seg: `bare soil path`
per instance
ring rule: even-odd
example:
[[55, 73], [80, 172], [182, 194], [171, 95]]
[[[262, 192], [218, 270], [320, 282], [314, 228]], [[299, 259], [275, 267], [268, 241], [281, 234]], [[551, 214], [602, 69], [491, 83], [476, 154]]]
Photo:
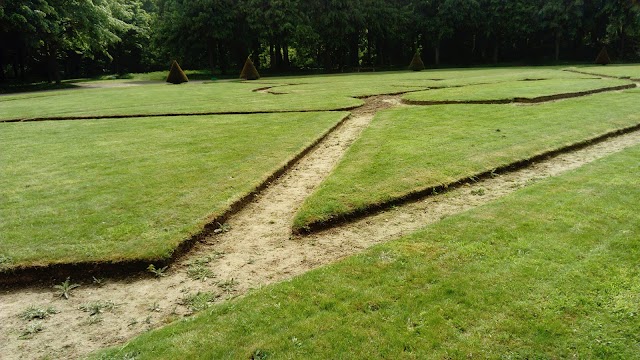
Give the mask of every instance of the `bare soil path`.
[[[372, 245], [391, 240], [449, 216], [489, 202], [542, 179], [560, 174], [631, 146], [640, 144], [640, 131], [612, 138], [576, 151], [554, 157], [526, 168], [474, 183], [440, 195], [434, 196], [305, 237], [291, 236], [291, 224], [296, 210], [329, 173], [352, 143], [368, 125], [378, 110], [400, 105], [399, 96], [379, 96], [367, 99], [366, 105], [356, 110], [350, 118], [315, 149], [229, 220], [221, 232], [208, 238], [196, 246], [189, 255], [169, 269], [164, 277], [133, 277], [123, 281], [107, 280], [100, 284], [84, 284], [73, 291], [69, 301], [60, 298], [52, 287], [37, 287], [7, 290], [0, 293], [0, 359], [53, 358], [79, 358], [94, 350], [108, 346], [122, 344], [135, 335], [160, 326], [191, 313], [185, 298], [198, 292], [209, 292], [216, 295], [215, 302], [224, 301], [259, 287], [289, 278], [356, 253]], [[31, 305], [41, 308], [53, 307], [59, 312], [43, 320], [25, 321], [18, 316]], [[193, 279], [196, 267], [192, 263], [197, 259], [206, 259], [204, 268], [212, 272], [205, 280]], [[99, 302], [108, 305], [101, 314], [91, 315], [80, 308]]]

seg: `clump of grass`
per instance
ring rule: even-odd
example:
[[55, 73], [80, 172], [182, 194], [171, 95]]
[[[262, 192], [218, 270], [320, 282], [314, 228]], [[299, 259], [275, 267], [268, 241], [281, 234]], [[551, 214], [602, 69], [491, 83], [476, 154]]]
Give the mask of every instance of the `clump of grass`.
[[0, 254], [0, 270], [2, 270], [10, 267], [12, 260], [10, 257], [3, 254]]
[[63, 298], [68, 300], [71, 295], [72, 290], [76, 289], [76, 288], [80, 287], [80, 284], [72, 284], [69, 277], [65, 280], [65, 281], [58, 285], [54, 285], [54, 288], [58, 290], [58, 295]]
[[22, 340], [26, 340], [31, 338], [36, 334], [44, 330], [44, 327], [41, 322], [33, 322], [28, 325], [22, 332], [18, 338], [18, 339]]
[[485, 189], [481, 188], [480, 189], [476, 189], [471, 191], [470, 193], [471, 195], [482, 196], [485, 194]]
[[156, 278], [164, 277], [168, 274], [165, 273], [168, 267], [167, 266], [160, 268], [156, 268], [154, 264], [150, 264], [147, 268], [147, 271], [153, 274]]
[[218, 296], [211, 292], [198, 292], [196, 293], [185, 296], [182, 300], [182, 304], [186, 306], [192, 312], [198, 312], [206, 309], [210, 307]]
[[191, 279], [196, 280], [205, 281], [215, 276], [214, 272], [207, 265], [212, 261], [212, 257], [203, 257], [198, 259], [193, 260], [189, 265], [187, 270], [187, 274]]
[[238, 282], [233, 278], [231, 278], [231, 279], [219, 282], [217, 286], [227, 293], [233, 292], [238, 284]]
[[217, 222], [218, 228], [214, 230], [214, 233], [218, 234], [219, 233], [224, 233], [229, 232], [231, 228], [229, 224], [226, 223], [222, 224], [218, 222], [218, 224]]
[[90, 316], [96, 316], [101, 314], [105, 311], [112, 311], [118, 306], [111, 301], [96, 301], [94, 302], [88, 302], [83, 304], [79, 306], [79, 309], [85, 312], [89, 313]]
[[37, 319], [43, 320], [48, 318], [52, 315], [60, 312], [53, 307], [41, 308], [31, 305], [33, 306], [30, 306], [19, 314], [19, 317], [24, 320], [29, 321]]

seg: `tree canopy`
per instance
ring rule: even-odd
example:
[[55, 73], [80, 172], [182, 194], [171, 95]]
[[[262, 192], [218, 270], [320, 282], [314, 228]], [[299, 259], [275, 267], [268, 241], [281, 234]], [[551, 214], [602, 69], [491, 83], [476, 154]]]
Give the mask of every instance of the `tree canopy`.
[[436, 66], [441, 63], [465, 65], [505, 61], [523, 63], [591, 60], [606, 45], [613, 60], [637, 60], [640, 52], [640, 4], [634, 0], [144, 0], [0, 0], [0, 81], [8, 79], [46, 79], [59, 82], [61, 78], [110, 73], [124, 73], [166, 69], [174, 58], [187, 68], [209, 68], [212, 72], [237, 74], [249, 55], [258, 68], [281, 72], [300, 68], [340, 71], [366, 66], [403, 68], [418, 50], [428, 66]]

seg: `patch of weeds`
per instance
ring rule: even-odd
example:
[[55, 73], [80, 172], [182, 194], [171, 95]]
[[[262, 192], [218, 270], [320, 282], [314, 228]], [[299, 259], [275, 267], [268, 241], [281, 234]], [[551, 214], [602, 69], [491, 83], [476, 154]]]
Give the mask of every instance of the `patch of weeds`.
[[222, 224], [218, 222], [218, 224], [217, 222], [218, 228], [214, 230], [214, 234], [215, 232], [216, 234], [229, 232], [231, 229], [230, 225], [229, 225], [226, 223]]
[[33, 335], [34, 335], [44, 330], [44, 328], [41, 322], [35, 322], [31, 323], [23, 330], [18, 339], [23, 340], [29, 339], [33, 337]]
[[304, 344], [295, 336], [291, 338], [291, 340], [294, 346], [298, 348], [302, 346]]
[[182, 300], [182, 304], [188, 307], [191, 312], [198, 312], [206, 309], [210, 307], [213, 303], [217, 297], [217, 295], [211, 292], [197, 292], [197, 293], [185, 296]]
[[214, 272], [207, 265], [212, 261], [212, 257], [204, 257], [197, 259], [193, 260], [189, 265], [187, 270], [187, 274], [191, 279], [205, 281], [215, 276]]
[[138, 320], [134, 318], [130, 319], [128, 323], [128, 327], [132, 327], [138, 324]]
[[88, 319], [81, 323], [81, 325], [89, 326], [98, 324], [102, 323], [104, 319], [103, 318], [101, 315], [96, 315], [98, 316], [90, 316]]
[[149, 306], [148, 310], [151, 312], [160, 312], [161, 310], [161, 306], [160, 308], [159, 302], [155, 301], [154, 303]]
[[250, 360], [263, 360], [268, 359], [269, 355], [269, 353], [263, 350], [257, 349], [251, 354]]
[[37, 319], [43, 320], [49, 318], [51, 315], [59, 313], [59, 311], [52, 307], [44, 308], [39, 308], [34, 306], [30, 306], [20, 313], [19, 317], [24, 320], [29, 321]]
[[118, 306], [111, 301], [96, 301], [94, 302], [90, 302], [80, 305], [79, 309], [85, 312], [89, 313], [90, 316], [96, 316], [101, 314], [105, 311], [112, 311]]
[[486, 191], [482, 188], [474, 190], [473, 189], [470, 193], [471, 195], [482, 196], [484, 195]]
[[229, 293], [233, 291], [238, 284], [239, 283], [232, 278], [230, 280], [226, 280], [218, 283], [218, 287], [220, 288], [227, 293]]
[[150, 264], [147, 268], [147, 271], [153, 274], [156, 278], [164, 277], [168, 274], [165, 273], [168, 267], [167, 266], [160, 268], [156, 268], [154, 264]]
[[2, 254], [0, 254], [0, 270], [2, 270], [10, 267], [12, 260], [10, 257]]
[[491, 178], [495, 178], [499, 176], [498, 172], [497, 174], [497, 169], [492, 169], [490, 173]]
[[71, 295], [71, 291], [81, 286], [78, 284], [73, 284], [70, 282], [70, 278], [68, 277], [65, 281], [58, 285], [54, 285], [54, 288], [58, 290], [58, 294], [59, 296], [68, 300]]

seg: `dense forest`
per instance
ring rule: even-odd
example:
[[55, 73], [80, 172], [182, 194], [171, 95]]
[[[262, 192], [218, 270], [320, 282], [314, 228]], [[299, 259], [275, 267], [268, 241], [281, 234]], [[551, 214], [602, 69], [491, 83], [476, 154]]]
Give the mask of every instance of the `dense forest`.
[[428, 67], [442, 64], [465, 65], [506, 62], [517, 63], [550, 63], [558, 61], [591, 61], [604, 45], [615, 61], [634, 60], [640, 56], [640, 4], [635, 0], [0, 0], [0, 81], [44, 79], [50, 81], [109, 73], [121, 74], [166, 69], [175, 58], [187, 69], [209, 69], [215, 74], [237, 73], [248, 55], [260, 69], [277, 72], [298, 70], [347, 71], [359, 68], [405, 68], [415, 52], [420, 52]]

